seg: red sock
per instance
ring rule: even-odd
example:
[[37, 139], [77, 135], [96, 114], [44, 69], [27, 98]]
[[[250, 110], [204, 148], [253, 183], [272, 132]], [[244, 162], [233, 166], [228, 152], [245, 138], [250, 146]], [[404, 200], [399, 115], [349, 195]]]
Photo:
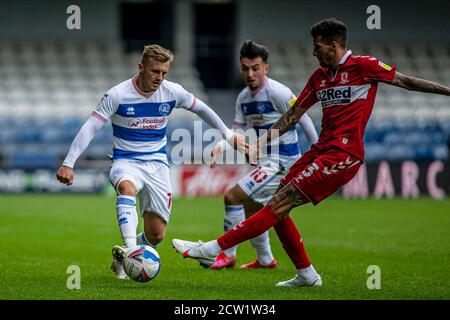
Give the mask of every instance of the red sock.
[[297, 269], [302, 269], [310, 266], [311, 263], [308, 257], [300, 234], [295, 224], [290, 216], [287, 216], [286, 218], [278, 222], [274, 227], [284, 249]]
[[253, 215], [234, 227], [230, 230], [217, 239], [219, 247], [223, 250], [225, 250], [247, 240], [257, 236], [269, 229], [274, 225], [279, 222], [279, 217], [268, 206], [264, 206], [263, 208]]

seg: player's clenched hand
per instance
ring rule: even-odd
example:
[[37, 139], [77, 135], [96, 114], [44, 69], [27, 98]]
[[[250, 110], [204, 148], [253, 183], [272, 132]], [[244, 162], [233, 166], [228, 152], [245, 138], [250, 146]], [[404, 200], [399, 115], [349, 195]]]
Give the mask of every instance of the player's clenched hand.
[[237, 133], [234, 133], [230, 140], [228, 141], [233, 148], [241, 152], [246, 156], [246, 157], [248, 161], [248, 156], [249, 146], [245, 141], [245, 136], [242, 135]]
[[235, 132], [228, 142], [233, 148], [246, 154], [247, 154], [249, 146], [248, 145], [245, 141], [245, 136], [242, 135]]
[[254, 146], [248, 146], [250, 145], [245, 142], [245, 136], [241, 135], [235, 132], [229, 142], [234, 148], [235, 149], [245, 154], [247, 161], [252, 165], [256, 165], [258, 160], [259, 154], [259, 145], [257, 144]]
[[210, 168], [214, 168], [217, 162], [217, 157], [222, 157], [223, 155], [224, 151], [220, 143], [218, 144], [217, 144], [211, 152], [211, 161]]
[[58, 181], [69, 186], [73, 184], [73, 169], [69, 167], [65, 166], [61, 166], [58, 170], [56, 176]]

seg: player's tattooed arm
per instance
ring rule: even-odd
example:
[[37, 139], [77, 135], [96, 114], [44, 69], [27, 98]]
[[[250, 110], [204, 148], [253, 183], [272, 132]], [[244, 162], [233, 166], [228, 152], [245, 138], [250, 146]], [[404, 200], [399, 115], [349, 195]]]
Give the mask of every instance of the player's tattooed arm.
[[403, 88], [407, 90], [416, 91], [446, 95], [450, 95], [450, 88], [444, 86], [434, 82], [410, 76], [405, 75], [397, 71], [393, 80], [390, 84]]
[[264, 146], [269, 144], [273, 140], [275, 140], [295, 126], [298, 122], [307, 109], [302, 107], [298, 105], [295, 105], [282, 115], [274, 125], [263, 135], [258, 139], [255, 146], [249, 146], [244, 152], [250, 164], [255, 165], [257, 162], [260, 152]]
[[281, 136], [295, 126], [306, 111], [306, 109], [299, 106], [294, 106], [282, 115], [279, 119], [267, 132], [264, 138], [266, 139], [267, 143]]

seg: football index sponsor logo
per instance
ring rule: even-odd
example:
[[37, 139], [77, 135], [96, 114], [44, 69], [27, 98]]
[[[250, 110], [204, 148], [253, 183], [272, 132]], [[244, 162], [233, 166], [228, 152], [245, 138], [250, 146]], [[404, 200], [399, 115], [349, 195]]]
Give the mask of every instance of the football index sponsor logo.
[[140, 127], [140, 123], [141, 123], [139, 119], [130, 119], [128, 123], [130, 127]]
[[146, 118], [138, 119], [134, 118], [136, 119], [130, 119], [128, 122], [129, 127], [131, 128], [152, 129], [158, 129], [161, 125], [165, 123], [165, 118]]
[[256, 115], [246, 116], [247, 120], [251, 125], [256, 126], [262, 125], [262, 124], [264, 121], [264, 116], [262, 114], [258, 114]]

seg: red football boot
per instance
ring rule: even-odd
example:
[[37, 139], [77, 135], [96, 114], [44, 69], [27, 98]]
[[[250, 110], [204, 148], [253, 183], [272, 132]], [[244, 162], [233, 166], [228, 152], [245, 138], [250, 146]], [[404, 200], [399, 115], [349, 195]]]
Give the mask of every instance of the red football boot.
[[270, 269], [275, 268], [277, 267], [277, 263], [275, 259], [273, 259], [271, 263], [267, 265], [263, 265], [257, 260], [251, 263], [245, 264], [240, 266], [240, 269], [255, 269], [259, 268]]
[[237, 257], [235, 255], [231, 257], [226, 256], [224, 252], [221, 252], [217, 257], [213, 264], [209, 267], [212, 269], [219, 270], [219, 269], [228, 268], [232, 268], [235, 266]]

